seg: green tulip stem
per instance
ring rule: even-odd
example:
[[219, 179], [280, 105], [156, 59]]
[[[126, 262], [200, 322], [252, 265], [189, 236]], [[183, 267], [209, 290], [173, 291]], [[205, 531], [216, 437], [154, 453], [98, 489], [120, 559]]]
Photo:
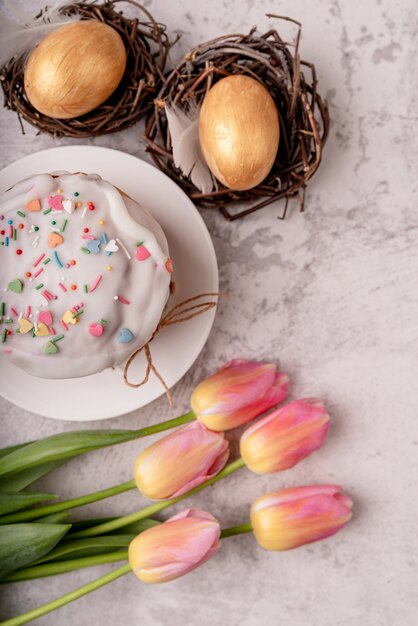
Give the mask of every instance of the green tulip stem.
[[152, 516], [161, 511], [189, 497], [235, 472], [245, 466], [244, 460], [240, 457], [238, 459], [228, 464], [223, 470], [213, 477], [187, 492], [179, 496], [153, 504], [134, 513], [113, 520], [72, 534], [71, 537], [73, 539], [85, 537], [90, 537], [105, 534], [129, 524], [146, 518]]
[[19, 626], [26, 623], [43, 616], [71, 602], [76, 600], [130, 572], [131, 568], [129, 564], [124, 565], [89, 583], [52, 601], [22, 615], [1, 622], [1, 626]]
[[0, 518], [0, 524], [8, 524], [32, 520], [49, 515], [86, 505], [136, 488], [135, 479], [122, 484], [76, 498], [71, 499], [56, 503], [53, 505], [49, 505], [13, 514], [5, 515]]
[[228, 528], [222, 530], [221, 535], [221, 539], [225, 538], [251, 532], [254, 531], [250, 522], [247, 523], [236, 526]]
[[0, 583], [9, 583], [36, 579], [70, 572], [78, 569], [120, 561], [124, 561], [128, 559], [128, 550], [123, 550], [85, 557], [54, 562], [47, 563], [24, 568], [12, 574], [6, 578], [0, 581]]

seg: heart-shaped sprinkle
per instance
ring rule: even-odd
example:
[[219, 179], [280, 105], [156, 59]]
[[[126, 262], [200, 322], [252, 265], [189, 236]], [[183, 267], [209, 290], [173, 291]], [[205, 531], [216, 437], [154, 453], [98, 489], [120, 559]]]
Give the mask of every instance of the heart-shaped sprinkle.
[[19, 321], [19, 330], [21, 334], [25, 334], [29, 332], [33, 329], [33, 323], [29, 320], [25, 318], [22, 317]]
[[49, 206], [53, 209], [58, 210], [62, 210], [63, 208], [63, 196], [59, 194], [58, 195], [50, 196], [49, 195], [48, 200]]
[[60, 234], [55, 232], [51, 232], [48, 239], [48, 243], [49, 245], [52, 249], [63, 243], [63, 238]]
[[38, 326], [38, 328], [35, 332], [35, 336], [40, 337], [44, 337], [49, 335], [50, 333], [49, 329], [45, 324], [41, 322]]
[[128, 343], [130, 343], [134, 338], [134, 336], [132, 332], [127, 328], [122, 328], [119, 333], [118, 338], [118, 342], [123, 344]]
[[147, 248], [143, 245], [139, 245], [141, 246], [138, 246], [135, 258], [139, 261], [143, 261], [149, 258], [151, 255]]
[[48, 326], [48, 327], [52, 325], [53, 321], [53, 317], [52, 313], [48, 310], [47, 310], [39, 312], [37, 317], [37, 321], [41, 323], [43, 323]]
[[116, 243], [115, 239], [111, 239], [107, 244], [104, 251], [114, 253], [112, 252], [117, 252], [119, 249], [118, 245]]
[[15, 279], [9, 282], [8, 287], [9, 290], [17, 294], [22, 292], [23, 288], [23, 282], [19, 279]]
[[100, 252], [100, 247], [101, 241], [98, 239], [94, 239], [92, 240], [88, 240], [85, 245], [85, 247], [89, 250], [91, 254], [99, 254]]
[[62, 319], [66, 324], [70, 324], [74, 325], [77, 324], [79, 320], [79, 316], [75, 317], [74, 318], [75, 313], [71, 310], [67, 310], [64, 314]]
[[46, 343], [43, 348], [43, 352], [46, 354], [55, 354], [59, 352], [59, 348], [58, 347], [54, 342], [50, 341]]
[[62, 205], [63, 209], [68, 213], [71, 214], [73, 213], [75, 208], [75, 204], [73, 200], [69, 199], [65, 199], [66, 200], [63, 200]]
[[95, 337], [99, 337], [103, 334], [104, 328], [102, 324], [98, 323], [91, 323], [88, 329], [90, 334]]
[[39, 199], [34, 199], [25, 204], [25, 208], [29, 211], [32, 212], [36, 212], [41, 210], [41, 204]]

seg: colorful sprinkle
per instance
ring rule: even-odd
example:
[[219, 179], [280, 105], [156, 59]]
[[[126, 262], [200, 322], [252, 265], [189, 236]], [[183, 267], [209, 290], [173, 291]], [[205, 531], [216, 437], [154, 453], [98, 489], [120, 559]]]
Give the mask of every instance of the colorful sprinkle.
[[43, 261], [44, 266], [45, 265], [48, 264], [51, 260], [49, 257], [47, 258]]
[[83, 287], [85, 293], [87, 293], [89, 290], [88, 285], [86, 284], [84, 284]]
[[41, 210], [41, 204], [39, 199], [34, 199], [25, 204], [25, 208], [30, 212], [36, 212]]
[[56, 251], [54, 251], [53, 255], [56, 262], [59, 267], [62, 268], [63, 266], [62, 262], [60, 260]]
[[67, 292], [67, 289], [63, 283], [59, 282], [58, 285], [61, 289], [62, 291]]
[[24, 227], [25, 227], [23, 223], [19, 223], [18, 226], [19, 229], [24, 229]]
[[99, 275], [90, 288], [89, 292], [94, 292], [97, 287], [102, 279], [102, 275]]
[[77, 286], [76, 284], [72, 284], [70, 287], [72, 291], [73, 289], [73, 291], [77, 290]]
[[18, 317], [18, 313], [12, 306], [11, 309], [10, 308], [12, 314], [17, 317]]
[[82, 247], [81, 246], [81, 251], [85, 253], [86, 254], [90, 254], [90, 250], [86, 249], [88, 248]]
[[108, 271], [112, 271], [113, 267], [111, 265], [107, 265], [109, 266], [106, 266], [106, 270]]
[[8, 289], [13, 292], [18, 294], [22, 292], [23, 288], [23, 283], [20, 279], [16, 278], [8, 283]]
[[35, 278], [39, 276], [44, 270], [44, 268], [40, 268], [34, 275], [33, 277]]
[[123, 344], [130, 343], [134, 338], [134, 336], [132, 332], [127, 328], [122, 328], [119, 333], [118, 338], [118, 342]]
[[99, 225], [103, 226], [105, 224], [105, 220], [102, 219], [98, 221]]
[[17, 249], [16, 252], [16, 254], [20, 256], [22, 254], [22, 250], [21, 249]]
[[130, 304], [130, 301], [126, 300], [126, 299], [119, 295], [115, 295], [114, 298], [114, 300], [119, 301], [125, 304]]
[[52, 213], [52, 209], [50, 208], [49, 208], [43, 211], [44, 216], [45, 215], [48, 215], [51, 211]]
[[1, 302], [1, 315], [4, 316], [5, 314], [5, 302]]
[[34, 267], [38, 267], [36, 266], [44, 259], [45, 255], [45, 253], [42, 253], [35, 261], [33, 264]]
[[103, 334], [104, 330], [104, 326], [102, 324], [98, 323], [91, 323], [88, 328], [89, 333], [93, 336], [95, 337], [99, 337]]
[[118, 243], [126, 255], [129, 261], [132, 257], [131, 256], [123, 242], [118, 238], [116, 238], [117, 243]]
[[26, 214], [23, 212], [19, 210], [18, 209], [17, 213], [19, 216], [23, 218], [26, 217]]
[[[100, 249], [101, 241], [98, 239], [92, 238], [91, 240], [90, 238], [86, 245], [87, 249], [89, 249], [90, 252], [95, 255], [100, 253]], [[85, 237], [89, 237], [88, 234], [87, 236], [83, 236]]]
[[89, 227], [88, 229], [87, 227], [83, 229], [83, 231], [84, 233], [88, 233], [89, 231]]
[[58, 246], [62, 244], [64, 240], [62, 236], [59, 233], [55, 232], [51, 232], [49, 236], [48, 241], [49, 246], [53, 249]]

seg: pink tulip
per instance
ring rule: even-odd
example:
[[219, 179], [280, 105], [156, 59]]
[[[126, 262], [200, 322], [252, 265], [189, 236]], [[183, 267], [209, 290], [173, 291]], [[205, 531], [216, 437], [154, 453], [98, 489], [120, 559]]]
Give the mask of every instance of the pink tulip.
[[198, 420], [211, 430], [218, 431], [228, 430], [242, 425], [253, 419], [284, 400], [287, 394], [289, 379], [287, 375], [276, 370], [276, 365], [272, 363], [261, 363], [240, 359], [236, 359], [229, 362], [216, 373], [203, 381], [195, 388], [191, 398], [191, 406], [196, 415]]
[[260, 546], [267, 550], [287, 550], [325, 538], [339, 531], [351, 518], [352, 500], [342, 492], [342, 488], [335, 485], [319, 485], [286, 489], [267, 494], [257, 499], [253, 504], [251, 510], [251, 521], [256, 539]]
[[142, 581], [148, 583], [162, 583], [180, 577], [195, 569], [212, 557], [218, 550], [220, 546], [220, 524], [210, 513], [197, 509], [189, 509], [176, 515], [160, 525], [152, 527], [138, 535], [129, 545], [129, 562], [134, 573]]
[[326, 438], [329, 428], [329, 417], [322, 402], [316, 399], [309, 398], [292, 402], [272, 412], [248, 428], [241, 437], [240, 444], [240, 451], [245, 463], [249, 469], [259, 474], [274, 473], [293, 467], [294, 465], [320, 447]]
[[229, 443], [224, 437], [224, 433], [216, 433], [208, 430], [197, 421], [191, 423], [161, 439], [144, 450], [137, 458], [134, 468], [134, 477], [140, 491], [147, 497], [153, 499], [165, 499], [177, 496], [197, 486], [215, 475], [224, 467], [229, 455]]

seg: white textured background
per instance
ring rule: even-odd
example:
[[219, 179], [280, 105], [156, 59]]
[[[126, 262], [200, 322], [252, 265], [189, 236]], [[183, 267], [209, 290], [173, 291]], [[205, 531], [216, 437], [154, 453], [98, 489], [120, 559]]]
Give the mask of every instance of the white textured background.
[[[145, 4], [173, 32], [182, 32], [177, 57], [194, 44], [226, 32], [247, 31], [254, 25], [267, 29], [266, 11], [287, 15], [303, 21], [302, 55], [315, 63], [319, 73], [320, 89], [329, 99], [332, 126], [323, 165], [309, 187], [307, 212], [302, 216], [295, 209], [285, 223], [276, 219], [282, 207], [272, 207], [232, 225], [208, 211], [203, 214], [212, 235], [219, 260], [221, 285], [230, 295], [222, 302], [208, 344], [190, 373], [175, 387], [176, 415], [187, 408], [192, 385], [227, 359], [237, 356], [278, 359], [293, 379], [292, 397], [316, 394], [326, 399], [334, 424], [325, 447], [294, 469], [275, 477], [257, 477], [243, 471], [194, 499], [194, 504], [210, 510], [226, 526], [245, 520], [250, 502], [262, 492], [286, 485], [330, 481], [342, 483], [355, 500], [355, 518], [337, 537], [288, 553], [264, 553], [249, 535], [226, 540], [218, 556], [193, 574], [163, 586], [147, 587], [129, 575], [37, 622], [42, 625], [181, 626], [411, 626], [418, 623], [417, 521], [418, 291], [417, 136], [417, 21], [415, 0], [281, 0], [173, 1], [154, 0]], [[57, 489], [67, 498], [129, 479], [132, 461], [145, 442], [114, 447], [75, 461], [42, 482], [43, 489]], [[49, 579], [0, 588], [3, 617], [26, 611], [102, 574], [105, 566]], [[59, 423], [30, 414], [1, 401], [1, 446], [86, 425]], [[74, 142], [38, 136], [28, 125], [22, 137], [14, 113], [0, 111], [0, 166], [39, 149]], [[137, 427], [163, 419], [168, 413], [163, 397], [141, 412], [93, 427]], [[116, 135], [102, 137], [91, 142], [144, 157], [140, 126]], [[91, 514], [128, 513], [144, 504], [139, 494], [131, 493], [91, 507]], [[39, 1], [24, 2], [36, 12]]]

